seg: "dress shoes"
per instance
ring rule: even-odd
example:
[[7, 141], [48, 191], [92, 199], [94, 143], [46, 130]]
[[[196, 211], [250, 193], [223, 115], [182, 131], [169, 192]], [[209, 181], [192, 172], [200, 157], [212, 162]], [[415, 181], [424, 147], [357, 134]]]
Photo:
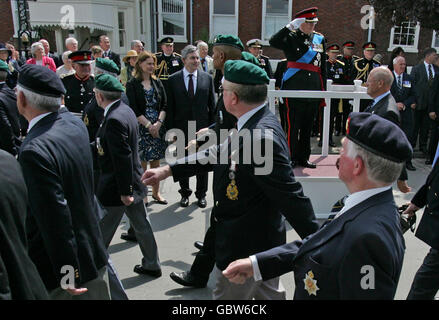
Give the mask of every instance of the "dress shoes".
[[171, 279], [183, 286], [199, 288], [203, 288], [207, 286], [208, 279], [199, 279], [195, 277], [188, 271], [189, 272], [184, 272], [178, 273], [172, 272], [170, 275]]
[[425, 161], [426, 166], [427, 165], [430, 165], [434, 162], [432, 160], [428, 159]]
[[199, 198], [197, 203], [200, 208], [205, 208], [207, 205], [206, 199], [203, 197], [204, 198]]
[[198, 249], [198, 250], [202, 250], [204, 245], [204, 243], [200, 241], [195, 241], [194, 243], [194, 247]]
[[136, 236], [129, 233], [122, 233], [121, 235], [121, 239], [124, 240], [128, 241], [137, 242], [137, 240]]
[[311, 162], [307, 160], [305, 161], [303, 161], [298, 164], [301, 166], [307, 168], [312, 168], [312, 169], [316, 168], [316, 164]]
[[158, 278], [162, 276], [162, 272], [159, 268], [159, 270], [150, 270], [143, 268], [144, 267], [140, 265], [136, 265], [134, 268], [134, 272], [135, 272], [139, 274], [147, 275], [151, 276], [155, 278]]
[[180, 201], [180, 206], [183, 207], [188, 207], [189, 203], [189, 201], [188, 197], [182, 197]]
[[413, 165], [412, 163], [407, 163], [406, 165], [406, 169], [410, 171], [416, 171], [416, 169]]

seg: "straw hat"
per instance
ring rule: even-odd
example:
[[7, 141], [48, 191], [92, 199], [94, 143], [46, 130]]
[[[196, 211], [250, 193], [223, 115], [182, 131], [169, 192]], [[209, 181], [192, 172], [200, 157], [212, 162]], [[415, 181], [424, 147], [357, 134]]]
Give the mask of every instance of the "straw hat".
[[131, 57], [136, 57], [138, 56], [137, 51], [133, 50], [129, 50], [131, 51], [128, 51], [126, 56], [123, 59], [123, 60], [126, 64]]

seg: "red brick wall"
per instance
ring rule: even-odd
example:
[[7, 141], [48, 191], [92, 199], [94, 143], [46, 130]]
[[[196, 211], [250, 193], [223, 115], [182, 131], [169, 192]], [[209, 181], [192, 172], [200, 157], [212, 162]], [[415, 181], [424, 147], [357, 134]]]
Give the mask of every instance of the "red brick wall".
[[12, 39], [14, 32], [13, 20], [12, 15], [10, 2], [8, 1], [0, 1], [0, 42], [4, 42], [4, 43]]

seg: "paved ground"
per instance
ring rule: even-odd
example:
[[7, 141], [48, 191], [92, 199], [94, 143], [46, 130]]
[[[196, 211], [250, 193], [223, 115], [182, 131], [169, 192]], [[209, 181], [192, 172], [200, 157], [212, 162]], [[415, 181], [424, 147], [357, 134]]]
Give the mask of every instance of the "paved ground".
[[[133, 272], [133, 266], [141, 261], [141, 252], [136, 244], [127, 242], [120, 239], [120, 234], [126, 230], [126, 225], [122, 222], [116, 234], [109, 249], [112, 258], [123, 284], [130, 299], [147, 300], [210, 300], [213, 285], [212, 276], [207, 287], [202, 289], [194, 289], [181, 287], [169, 278], [169, 274], [174, 271], [178, 272], [189, 269], [197, 250], [193, 246], [194, 241], [203, 239], [207, 221], [213, 201], [210, 193], [211, 175], [209, 182], [208, 208], [203, 209], [198, 208], [195, 196], [191, 196], [189, 208], [179, 208], [178, 184], [169, 179], [162, 184], [162, 194], [170, 202], [166, 207], [153, 202], [147, 207], [158, 245], [163, 274], [162, 278], [154, 279], [148, 276], [140, 276]], [[403, 268], [396, 296], [398, 300], [405, 299], [414, 276], [429, 249], [429, 247], [419, 240], [410, 231], [405, 234], [406, 250]], [[408, 194], [402, 194], [394, 188], [395, 199], [398, 205], [408, 202], [424, 182], [430, 170], [424, 163], [425, 159], [417, 158], [413, 162], [418, 171], [409, 172], [409, 183], [413, 188], [413, 192]], [[281, 281], [286, 289], [288, 299], [292, 299], [294, 288], [293, 277], [291, 273], [281, 277]], [[288, 242], [300, 237], [292, 230], [288, 230]], [[190, 178], [191, 187], [195, 188], [195, 178]], [[311, 201], [314, 196], [309, 194]]]

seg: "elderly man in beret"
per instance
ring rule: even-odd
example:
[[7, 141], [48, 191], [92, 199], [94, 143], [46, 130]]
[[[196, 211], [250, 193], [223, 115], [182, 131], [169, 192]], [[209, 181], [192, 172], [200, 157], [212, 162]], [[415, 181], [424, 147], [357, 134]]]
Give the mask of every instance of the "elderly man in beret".
[[93, 187], [92, 157], [87, 132], [83, 122], [64, 109], [60, 109], [61, 99], [65, 92], [65, 88], [56, 73], [44, 67], [36, 65], [24, 65], [21, 70], [17, 86], [17, 103], [19, 112], [29, 121], [29, 131], [20, 149], [19, 158], [28, 191], [30, 212], [26, 223], [29, 248], [29, 255], [35, 264], [52, 299], [109, 299], [107, 279], [107, 253], [99, 226]]
[[104, 118], [96, 137], [97, 162], [101, 172], [97, 186], [96, 194], [99, 200], [107, 210], [107, 214], [102, 219], [100, 223], [105, 245], [108, 247], [121, 220], [123, 213], [126, 213], [134, 230], [138, 242], [143, 255], [142, 264], [134, 266], [134, 272], [151, 276], [155, 278], [162, 276], [157, 246], [143, 199], [146, 194], [146, 189], [140, 180], [142, 169], [138, 152], [138, 123], [135, 115], [131, 108], [121, 101], [121, 96], [124, 91], [122, 84], [113, 76], [106, 74], [99, 74], [96, 79], [96, 86], [95, 90], [97, 103], [104, 111]]
[[[180, 159], [175, 164], [145, 171], [142, 179], [145, 184], [155, 183], [172, 175], [175, 181], [203, 172], [214, 171], [213, 191], [215, 204], [212, 211], [212, 218], [215, 222], [214, 237], [216, 265], [214, 271], [216, 284], [213, 294], [214, 299], [285, 299], [285, 292], [278, 277], [260, 283], [250, 279], [243, 286], [232, 284], [221, 273], [232, 261], [285, 243], [286, 236], [284, 216], [302, 238], [317, 231], [318, 227], [310, 200], [303, 193], [301, 185], [295, 180], [285, 136], [276, 117], [270, 112], [266, 104], [268, 76], [261, 68], [245, 61], [226, 61], [224, 67], [224, 101], [227, 111], [238, 119], [237, 126], [238, 134], [231, 136], [231, 157], [223, 157], [220, 153], [229, 146], [227, 142], [197, 154], [197, 159], [204, 159], [209, 156], [219, 156], [212, 164], [200, 161], [195, 164], [189, 164], [190, 158]], [[264, 146], [271, 145], [273, 149], [266, 153], [265, 164], [272, 163], [271, 169], [266, 172], [257, 172], [262, 163], [257, 164], [256, 157], [247, 147], [259, 143]], [[250, 161], [242, 161], [247, 155]], [[240, 140], [241, 135], [246, 137]], [[236, 153], [240, 156], [235, 159]]]
[[296, 287], [294, 298], [315, 300], [340, 299], [393, 299], [395, 294], [402, 267], [405, 245], [392, 192], [392, 185], [398, 177], [406, 160], [412, 156], [412, 148], [403, 131], [393, 123], [376, 115], [365, 113], [352, 113], [348, 120], [347, 135], [342, 141], [343, 148], [337, 165], [339, 169], [339, 177], [345, 184], [351, 194], [346, 200], [344, 208], [333, 219], [314, 234], [303, 240], [286, 244], [231, 263], [223, 273], [232, 282], [238, 284], [252, 281], [267, 280], [294, 270]]

